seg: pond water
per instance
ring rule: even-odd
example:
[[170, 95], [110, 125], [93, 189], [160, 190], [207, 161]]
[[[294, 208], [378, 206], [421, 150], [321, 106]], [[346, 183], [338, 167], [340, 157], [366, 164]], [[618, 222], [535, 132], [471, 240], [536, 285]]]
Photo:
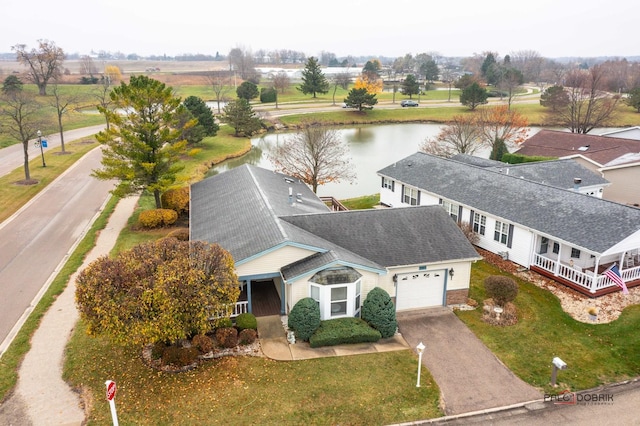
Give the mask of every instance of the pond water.
[[[343, 141], [348, 144], [351, 155], [351, 159], [357, 178], [352, 184], [340, 182], [323, 185], [318, 188], [318, 196], [333, 196], [339, 199], [343, 199], [375, 194], [379, 193], [380, 181], [376, 172], [392, 163], [416, 152], [420, 144], [427, 138], [435, 137], [443, 126], [439, 124], [430, 124], [411, 123], [403, 124], [365, 125], [352, 128], [339, 128], [338, 132]], [[239, 158], [226, 161], [212, 168], [207, 175], [211, 176], [247, 163], [273, 171], [274, 167], [267, 157], [268, 150], [273, 146], [291, 136], [291, 133], [268, 133], [252, 140], [252, 150], [247, 154]], [[489, 151], [476, 154], [488, 158]], [[532, 129], [528, 134], [532, 135], [539, 129]]]

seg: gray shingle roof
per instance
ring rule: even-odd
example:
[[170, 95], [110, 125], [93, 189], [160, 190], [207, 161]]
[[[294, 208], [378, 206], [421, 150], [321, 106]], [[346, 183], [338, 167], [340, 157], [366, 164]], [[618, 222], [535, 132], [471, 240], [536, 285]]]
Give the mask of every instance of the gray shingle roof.
[[283, 220], [308, 231], [352, 252], [386, 267], [415, 264], [440, 262], [461, 259], [476, 259], [480, 257], [454, 222], [440, 206], [421, 206], [411, 208], [403, 208], [358, 210], [325, 214], [311, 214], [281, 217]]
[[[317, 212], [328, 212], [329, 210], [305, 184], [292, 180], [284, 175], [249, 165], [244, 165], [191, 185], [191, 213], [190, 226], [192, 239], [218, 243], [231, 253], [236, 261], [244, 259], [285, 242], [291, 241], [297, 237], [302, 243], [310, 243], [313, 239], [306, 235], [290, 235], [296, 231], [282, 226], [277, 216], [287, 214]], [[289, 187], [293, 188], [293, 199], [300, 192], [303, 203], [289, 203]]]
[[586, 249], [601, 253], [640, 229], [640, 210], [612, 202], [516, 177], [512, 174], [506, 175], [475, 166], [418, 152], [379, 171], [379, 174], [488, 214], [560, 239]]

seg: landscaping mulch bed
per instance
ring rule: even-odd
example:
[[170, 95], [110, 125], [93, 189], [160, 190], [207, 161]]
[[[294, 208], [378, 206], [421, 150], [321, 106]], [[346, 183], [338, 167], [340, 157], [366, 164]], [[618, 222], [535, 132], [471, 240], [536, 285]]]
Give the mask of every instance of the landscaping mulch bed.
[[[640, 304], [640, 287], [629, 289], [629, 294], [625, 295], [620, 291], [595, 298], [591, 298], [539, 274], [524, 268], [511, 261], [502, 259], [499, 255], [477, 248], [479, 254], [489, 263], [505, 271], [552, 293], [560, 300], [563, 310], [572, 316], [575, 320], [587, 323], [606, 323], [616, 320], [620, 315], [623, 309], [631, 305]], [[589, 316], [588, 311], [590, 307], [595, 307], [598, 312], [597, 319], [593, 322]]]

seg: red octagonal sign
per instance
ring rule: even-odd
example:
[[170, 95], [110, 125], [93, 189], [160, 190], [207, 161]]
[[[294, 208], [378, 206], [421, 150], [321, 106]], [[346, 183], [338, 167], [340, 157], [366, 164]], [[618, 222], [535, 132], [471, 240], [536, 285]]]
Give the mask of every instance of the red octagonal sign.
[[116, 391], [116, 383], [113, 381], [107, 381], [107, 387], [106, 396], [108, 401], [112, 401], [115, 397]]

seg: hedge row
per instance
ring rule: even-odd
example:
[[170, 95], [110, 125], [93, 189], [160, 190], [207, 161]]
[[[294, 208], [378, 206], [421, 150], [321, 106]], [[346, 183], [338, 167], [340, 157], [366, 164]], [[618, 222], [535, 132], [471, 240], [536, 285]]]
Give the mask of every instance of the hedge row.
[[175, 210], [167, 209], [154, 209], [150, 210], [142, 211], [139, 216], [138, 221], [141, 226], [148, 229], [157, 228], [163, 226], [169, 226], [175, 223], [178, 219], [178, 215]]
[[347, 344], [371, 342], [376, 342], [382, 338], [380, 332], [372, 328], [364, 321], [358, 318], [339, 318], [337, 319], [322, 321], [320, 326], [309, 340], [310, 346], [314, 348], [325, 346], [332, 346], [342, 344]]

